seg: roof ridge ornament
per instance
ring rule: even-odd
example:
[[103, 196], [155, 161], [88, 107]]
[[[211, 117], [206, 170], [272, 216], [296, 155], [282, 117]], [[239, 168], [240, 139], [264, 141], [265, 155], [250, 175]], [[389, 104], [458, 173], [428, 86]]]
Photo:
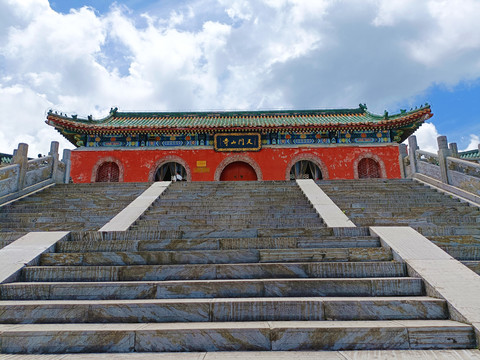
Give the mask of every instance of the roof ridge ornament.
[[364, 111], [368, 110], [367, 109], [367, 107], [365, 103], [364, 104], [360, 103], [359, 106], [360, 109]]

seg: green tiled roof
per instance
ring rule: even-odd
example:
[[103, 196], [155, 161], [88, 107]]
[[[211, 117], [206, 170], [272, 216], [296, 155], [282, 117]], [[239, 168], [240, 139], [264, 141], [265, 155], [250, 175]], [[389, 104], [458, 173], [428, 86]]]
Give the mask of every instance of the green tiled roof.
[[367, 111], [365, 104], [353, 109], [299, 110], [249, 111], [176, 112], [119, 112], [117, 108], [111, 109], [109, 115], [101, 119], [94, 119], [90, 116], [86, 119], [80, 119], [75, 115], [71, 117], [51, 111], [47, 114], [47, 123], [53, 126], [72, 142], [76, 143], [74, 137], [85, 134], [148, 133], [186, 133], [203, 132], [211, 134], [224, 131], [250, 131], [269, 132], [296, 129], [301, 131], [305, 129], [319, 131], [354, 130], [387, 130], [392, 129], [401, 130], [401, 141], [412, 133], [426, 120], [432, 116], [429, 104], [407, 112], [403, 110], [399, 113], [390, 115], [386, 112], [382, 115], [373, 114]]
[[371, 125], [395, 123], [399, 120], [404, 120], [415, 117], [420, 113], [425, 114], [430, 113], [430, 107], [427, 105], [419, 109], [392, 115], [376, 115], [368, 112], [364, 106], [354, 109], [283, 111], [252, 111], [230, 112], [120, 112], [113, 108], [108, 116], [100, 120], [86, 119], [80, 119], [75, 116], [71, 118], [49, 112], [48, 119], [54, 122], [68, 124], [75, 128], [84, 129], [116, 128], [121, 129], [128, 128], [132, 129], [139, 128], [183, 129], [222, 128], [294, 127], [303, 126], [320, 126]]
[[476, 150], [471, 150], [459, 153], [460, 158], [466, 160], [480, 160], [480, 150], [478, 149], [474, 149]]
[[0, 153], [0, 163], [6, 164], [10, 164], [12, 160], [13, 156], [13, 155], [10, 154]]

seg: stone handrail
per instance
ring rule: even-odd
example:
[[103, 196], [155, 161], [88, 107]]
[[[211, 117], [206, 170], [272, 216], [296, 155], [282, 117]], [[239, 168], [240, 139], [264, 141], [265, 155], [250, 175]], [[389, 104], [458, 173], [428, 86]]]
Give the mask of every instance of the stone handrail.
[[17, 191], [17, 187], [20, 170], [20, 165], [16, 164], [14, 165], [10, 165], [0, 168], [0, 198], [5, 195]]
[[436, 154], [421, 150], [416, 150], [415, 155], [417, 159], [417, 160], [426, 162], [431, 164], [438, 165], [439, 165], [438, 156], [437, 154]]
[[24, 187], [27, 187], [46, 180], [52, 178], [52, 173], [54, 162], [53, 156], [46, 156], [44, 157], [28, 161]]
[[70, 155], [70, 150], [64, 150], [64, 158], [59, 162], [58, 149], [58, 142], [52, 142], [49, 154], [38, 159], [28, 160], [27, 155], [28, 149], [28, 145], [23, 143], [15, 150], [11, 165], [0, 168], [0, 205], [7, 202], [38, 190], [44, 187], [57, 183], [69, 183]]
[[447, 157], [447, 161], [448, 169], [463, 173], [464, 174], [480, 178], [480, 164], [452, 157]]
[[439, 150], [437, 154], [421, 150], [418, 148], [415, 136], [409, 136], [409, 154], [404, 156], [400, 164], [405, 167], [402, 170], [406, 177], [417, 178], [420, 174], [423, 182], [430, 179], [437, 188], [443, 183], [449, 192], [453, 192], [457, 195], [469, 199], [475, 202], [480, 194], [480, 164], [454, 157], [456, 152], [451, 149], [456, 149], [456, 145], [448, 147], [446, 136], [441, 136], [437, 138]]

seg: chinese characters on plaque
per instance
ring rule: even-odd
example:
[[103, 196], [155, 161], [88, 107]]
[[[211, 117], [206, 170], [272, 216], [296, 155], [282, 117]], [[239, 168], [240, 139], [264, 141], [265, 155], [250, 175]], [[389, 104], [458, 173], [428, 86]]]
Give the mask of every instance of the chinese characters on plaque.
[[214, 139], [214, 145], [216, 151], [259, 151], [261, 147], [261, 139], [260, 134], [250, 133], [232, 133], [228, 134], [215, 134]]

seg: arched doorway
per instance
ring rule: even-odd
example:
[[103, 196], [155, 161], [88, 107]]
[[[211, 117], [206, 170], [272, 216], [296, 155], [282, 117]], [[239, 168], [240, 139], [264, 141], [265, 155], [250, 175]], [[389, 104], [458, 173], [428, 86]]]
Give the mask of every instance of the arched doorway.
[[253, 167], [244, 162], [238, 161], [228, 164], [223, 170], [220, 177], [220, 181], [257, 181], [257, 175]]
[[98, 168], [97, 172], [95, 182], [119, 182], [119, 178], [120, 172], [119, 166], [114, 162], [106, 162], [102, 164]]
[[290, 170], [290, 180], [301, 179], [308, 179], [319, 180], [323, 178], [322, 173], [320, 169], [316, 164], [311, 161], [306, 160], [302, 160], [295, 163]]
[[176, 162], [168, 162], [159, 167], [156, 172], [154, 177], [154, 181], [171, 181], [173, 177], [177, 174], [177, 171], [181, 176], [184, 181], [185, 180], [187, 179], [187, 174], [185, 169], [184, 166]]
[[358, 166], [358, 177], [359, 179], [366, 178], [380, 178], [380, 167], [377, 161], [376, 161], [371, 158], [364, 158], [359, 161]]

